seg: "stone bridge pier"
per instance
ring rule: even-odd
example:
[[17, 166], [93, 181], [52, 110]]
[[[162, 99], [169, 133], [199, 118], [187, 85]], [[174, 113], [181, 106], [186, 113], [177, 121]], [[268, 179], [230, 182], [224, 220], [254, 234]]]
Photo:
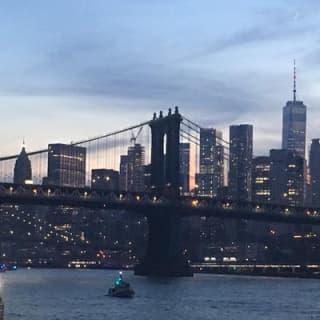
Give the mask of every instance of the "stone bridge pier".
[[[145, 256], [135, 270], [135, 274], [147, 276], [192, 276], [192, 272], [185, 257], [183, 256], [181, 242], [179, 238], [180, 218], [174, 211], [168, 212], [164, 212], [160, 210], [147, 214], [149, 230], [148, 245]], [[168, 115], [164, 117], [161, 111], [158, 119], [155, 113], [153, 119], [150, 123], [152, 136], [151, 159], [151, 183], [154, 190], [166, 196], [166, 198], [174, 202], [177, 198], [179, 194], [179, 155], [180, 133], [180, 125], [182, 118], [176, 106], [174, 113], [169, 109]]]

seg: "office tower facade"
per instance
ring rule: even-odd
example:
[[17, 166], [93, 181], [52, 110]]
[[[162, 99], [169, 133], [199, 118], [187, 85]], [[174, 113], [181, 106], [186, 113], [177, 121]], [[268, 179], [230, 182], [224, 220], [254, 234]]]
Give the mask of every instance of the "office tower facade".
[[128, 156], [126, 155], [121, 155], [120, 157], [120, 161], [119, 180], [119, 185], [120, 191], [128, 191]]
[[270, 174], [271, 196], [271, 201], [274, 203], [284, 204], [298, 206], [303, 205], [304, 199], [304, 159], [295, 152], [281, 149], [277, 150], [270, 150]]
[[224, 185], [224, 147], [219, 144], [221, 138], [222, 140], [222, 133], [212, 128], [200, 128], [200, 157], [199, 161], [200, 167], [200, 172], [196, 174], [196, 178], [197, 192], [200, 195], [207, 196], [216, 197], [219, 189], [221, 189]]
[[120, 163], [120, 189], [123, 191], [129, 191], [140, 192], [145, 190], [144, 163], [145, 165], [145, 149], [142, 145], [138, 144], [134, 144], [128, 148], [128, 154], [121, 156]]
[[180, 171], [180, 183], [179, 187], [181, 193], [188, 193], [190, 190], [190, 143], [180, 143], [179, 150]]
[[47, 183], [58, 186], [77, 187], [81, 188], [85, 186], [86, 168], [86, 148], [77, 146], [62, 144], [50, 144], [48, 147], [48, 172]]
[[310, 171], [311, 193], [311, 201], [312, 205], [319, 206], [320, 204], [320, 139], [312, 139], [312, 141], [310, 151], [309, 167]]
[[271, 201], [271, 189], [270, 176], [271, 164], [270, 157], [264, 156], [254, 157], [252, 163], [252, 201], [262, 203], [266, 203]]
[[152, 168], [151, 164], [147, 164], [149, 165], [145, 165], [143, 171], [144, 169], [144, 183], [145, 187], [144, 190], [149, 191], [151, 190], [151, 176]]
[[14, 183], [17, 184], [24, 184], [32, 181], [32, 170], [31, 163], [30, 159], [29, 159], [25, 149], [25, 146], [23, 145], [22, 149], [16, 161], [14, 169]]
[[287, 102], [285, 107], [283, 109], [283, 121], [282, 144], [282, 148], [290, 151], [294, 151], [301, 157], [305, 158], [306, 147], [305, 149], [306, 142], [306, 107], [303, 102], [296, 99], [296, 68], [294, 64], [294, 79], [293, 100]]
[[119, 172], [111, 169], [94, 169], [92, 170], [91, 179], [91, 185], [92, 189], [98, 190], [117, 191], [119, 190]]
[[244, 125], [234, 125], [230, 126], [230, 149], [229, 180], [229, 189], [231, 198], [235, 200], [251, 200], [252, 166], [253, 140], [253, 125], [242, 124]]

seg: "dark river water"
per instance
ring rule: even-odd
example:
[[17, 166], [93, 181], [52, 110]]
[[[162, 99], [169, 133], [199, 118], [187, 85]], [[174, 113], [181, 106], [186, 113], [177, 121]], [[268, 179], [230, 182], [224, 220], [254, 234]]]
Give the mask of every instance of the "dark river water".
[[5, 320], [23, 319], [34, 320], [57, 320], [88, 319], [96, 320], [119, 319], [155, 320], [186, 319], [220, 319], [236, 319], [240, 320], [249, 319], [259, 320], [268, 319], [320, 319], [320, 280], [304, 279], [288, 279], [249, 277], [243, 276], [197, 275], [193, 278], [167, 279], [151, 279], [134, 276], [131, 272], [125, 273], [125, 279], [130, 282], [137, 294], [134, 299], [118, 299], [105, 296], [108, 287], [112, 285], [117, 273], [116, 271], [84, 270], [25, 270], [21, 269], [16, 272], [7, 272], [0, 275], [2, 297], [5, 303]]

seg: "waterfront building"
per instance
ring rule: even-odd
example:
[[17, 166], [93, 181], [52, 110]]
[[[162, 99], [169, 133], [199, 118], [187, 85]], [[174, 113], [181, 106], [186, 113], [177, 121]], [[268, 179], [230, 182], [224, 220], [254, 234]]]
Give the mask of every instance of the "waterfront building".
[[294, 63], [294, 81], [293, 96], [293, 100], [287, 102], [285, 107], [283, 107], [283, 121], [282, 144], [282, 148], [287, 150], [294, 151], [301, 157], [305, 160], [305, 154], [306, 150], [305, 146], [306, 142], [306, 107], [303, 102], [296, 99], [296, 67]]
[[242, 124], [240, 125], [234, 125], [230, 126], [230, 154], [229, 177], [229, 185], [230, 195], [232, 199], [239, 200], [251, 200], [252, 163], [253, 141], [253, 126], [246, 124]]
[[190, 190], [190, 143], [180, 143], [179, 158], [180, 156], [180, 191], [183, 195], [183, 193], [188, 193]]
[[196, 174], [196, 178], [197, 194], [201, 195], [206, 196], [216, 197], [219, 189], [221, 189], [224, 185], [224, 147], [220, 144], [222, 137], [222, 132], [212, 128], [200, 128], [200, 157], [199, 161], [200, 167], [200, 172]]
[[92, 189], [99, 190], [118, 191], [119, 189], [119, 172], [111, 169], [94, 169], [92, 170], [91, 179], [91, 185]]
[[312, 141], [310, 151], [310, 157], [309, 161], [311, 189], [311, 201], [312, 205], [319, 206], [320, 204], [320, 139], [312, 139]]
[[77, 146], [62, 144], [50, 144], [48, 147], [48, 175], [46, 183], [59, 186], [78, 187], [85, 187], [86, 165], [86, 148]]
[[31, 162], [26, 152], [26, 149], [24, 143], [23, 144], [22, 149], [15, 163], [14, 172], [14, 183], [17, 184], [22, 184], [31, 183], [32, 181], [32, 171]]

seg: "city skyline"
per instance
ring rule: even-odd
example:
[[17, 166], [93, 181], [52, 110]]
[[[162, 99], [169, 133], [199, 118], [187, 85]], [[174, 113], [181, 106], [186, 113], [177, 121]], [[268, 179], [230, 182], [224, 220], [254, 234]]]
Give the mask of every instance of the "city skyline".
[[[297, 99], [305, 102], [308, 107], [307, 145], [309, 149], [311, 139], [319, 136], [316, 126], [318, 97], [316, 67], [316, 36], [310, 33], [317, 25], [317, 9], [320, 5], [315, 1], [300, 2], [296, 1], [273, 1], [257, 5], [250, 1], [245, 1], [239, 4], [231, 0], [233, 10], [222, 4], [213, 4], [206, 0], [200, 7], [195, 1], [178, 2], [173, 5], [167, 2], [149, 4], [144, 1], [122, 6], [113, 2], [96, 1], [90, 6], [81, 1], [64, 3], [64, 11], [59, 10], [62, 3], [42, 4], [38, 1], [32, 1], [21, 11], [17, 2], [3, 2], [0, 9], [3, 26], [1, 35], [7, 45], [0, 55], [2, 62], [0, 81], [0, 99], [3, 122], [0, 131], [2, 137], [13, 137], [2, 144], [1, 155], [17, 153], [24, 136], [29, 150], [38, 149], [55, 142], [67, 143], [75, 139], [93, 136], [149, 118], [153, 111], [178, 104], [185, 114], [193, 118], [204, 127], [212, 127], [223, 130], [226, 138], [229, 124], [249, 123], [254, 125], [254, 155], [267, 154], [269, 149], [281, 147], [281, 115], [283, 104], [292, 97], [292, 60], [297, 59]], [[233, 23], [232, 28], [227, 22], [231, 19]]]
[[0, 319], [120, 319], [158, 320], [163, 319], [287, 319], [292, 315], [302, 320], [319, 318], [320, 306], [315, 301], [317, 290], [316, 280], [320, 278], [320, 130], [318, 125], [320, 98], [319, 54], [320, 0], [229, 0], [225, 1], [197, 0], [154, 1], [146, 0], [54, 0], [1, 0], [0, 5], [0, 108], [1, 112], [0, 133]]

